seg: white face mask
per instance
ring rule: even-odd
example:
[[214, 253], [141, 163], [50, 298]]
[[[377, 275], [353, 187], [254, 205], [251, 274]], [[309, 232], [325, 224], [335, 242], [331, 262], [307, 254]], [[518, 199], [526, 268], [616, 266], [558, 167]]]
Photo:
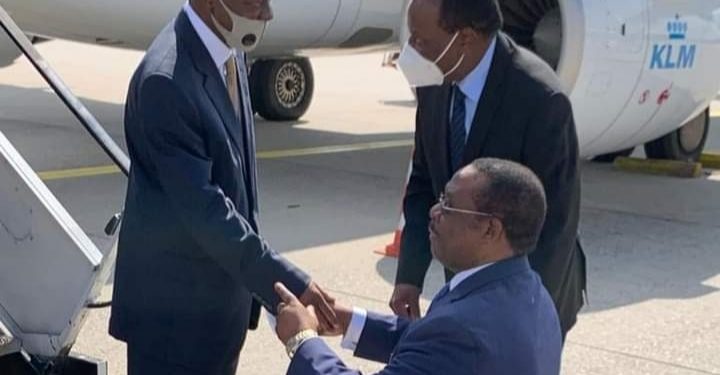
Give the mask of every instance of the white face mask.
[[225, 5], [223, 0], [218, 0], [228, 14], [232, 22], [232, 30], [225, 29], [218, 21], [212, 13], [211, 17], [216, 28], [221, 34], [229, 46], [245, 52], [250, 52], [256, 48], [264, 34], [267, 25], [267, 21], [249, 19], [238, 15], [231, 10]]
[[436, 64], [442, 60], [454, 43], [460, 33], [456, 33], [441, 54], [435, 61], [431, 61], [424, 57], [407, 42], [403, 48], [397, 63], [410, 85], [414, 87], [433, 86], [438, 86], [443, 84], [446, 77], [458, 69], [464, 59], [465, 55], [464, 53], [451, 70], [444, 74]]

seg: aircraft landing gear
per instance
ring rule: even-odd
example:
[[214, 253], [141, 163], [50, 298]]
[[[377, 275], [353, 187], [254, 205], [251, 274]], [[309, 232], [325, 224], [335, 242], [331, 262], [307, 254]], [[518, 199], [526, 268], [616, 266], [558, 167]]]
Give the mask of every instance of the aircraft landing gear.
[[657, 159], [665, 159], [695, 162], [699, 160], [705, 145], [708, 133], [710, 120], [710, 113], [708, 108], [693, 119], [688, 122], [680, 128], [662, 137], [650, 142], [646, 143], [644, 147], [648, 158]]
[[267, 120], [274, 121], [293, 121], [299, 119], [308, 109], [312, 99], [314, 88], [314, 74], [308, 58], [293, 58], [280, 60], [258, 60], [253, 63], [250, 74], [250, 82], [251, 94], [254, 110], [261, 116]]

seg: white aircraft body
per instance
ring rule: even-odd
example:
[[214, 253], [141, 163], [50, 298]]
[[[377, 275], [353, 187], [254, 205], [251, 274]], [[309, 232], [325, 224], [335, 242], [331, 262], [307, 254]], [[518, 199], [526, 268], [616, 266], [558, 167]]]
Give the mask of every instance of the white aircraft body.
[[[533, 50], [555, 67], [573, 102], [582, 156], [589, 156], [628, 151], [643, 143], [649, 156], [682, 160], [697, 159], [703, 147], [709, 124], [709, 105], [720, 87], [720, 0], [501, 0], [506, 32], [523, 45]], [[313, 95], [312, 69], [306, 57], [318, 53], [349, 53], [372, 50], [397, 50], [407, 37], [405, 10], [409, 0], [272, 0], [275, 18], [270, 24], [264, 39], [253, 55], [253, 101], [260, 115], [271, 120], [297, 119], [305, 112]], [[178, 11], [184, 0], [0, 0], [2, 5], [29, 35], [47, 38], [60, 38], [144, 50], [159, 31]], [[18, 54], [8, 45], [0, 50], [0, 61], [11, 62]]]

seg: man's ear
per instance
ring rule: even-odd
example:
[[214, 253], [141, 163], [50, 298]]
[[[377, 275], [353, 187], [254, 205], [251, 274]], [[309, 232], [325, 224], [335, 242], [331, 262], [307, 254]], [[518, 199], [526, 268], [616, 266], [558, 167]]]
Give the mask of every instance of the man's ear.
[[458, 37], [460, 45], [464, 47], [475, 45], [482, 36], [476, 32], [473, 28], [466, 27], [457, 32], [459, 33]]
[[497, 218], [493, 217], [488, 220], [485, 231], [483, 237], [488, 240], [493, 242], [501, 240], [504, 234], [504, 226], [501, 220]]

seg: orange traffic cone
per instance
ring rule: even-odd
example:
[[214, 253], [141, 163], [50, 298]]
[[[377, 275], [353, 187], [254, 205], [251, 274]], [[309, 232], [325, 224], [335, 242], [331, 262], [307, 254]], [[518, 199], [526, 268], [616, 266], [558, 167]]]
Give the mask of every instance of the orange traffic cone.
[[[384, 252], [383, 250], [375, 251], [378, 254], [390, 257], [399, 257], [401, 240], [405, 222], [403, 211], [403, 207], [402, 202], [404, 199], [401, 202], [400, 215], [400, 219], [397, 227], [394, 233], [393, 241], [385, 247]], [[408, 170], [407, 176], [405, 182], [405, 187], [403, 195], [403, 199], [411, 173], [412, 169], [412, 159], [411, 161]]]
[[404, 215], [401, 214], [400, 222], [397, 229], [395, 230], [393, 240], [391, 243], [386, 246], [384, 251], [376, 251], [376, 253], [386, 256], [395, 258], [399, 257], [400, 251], [400, 247], [403, 230], [405, 222]]

